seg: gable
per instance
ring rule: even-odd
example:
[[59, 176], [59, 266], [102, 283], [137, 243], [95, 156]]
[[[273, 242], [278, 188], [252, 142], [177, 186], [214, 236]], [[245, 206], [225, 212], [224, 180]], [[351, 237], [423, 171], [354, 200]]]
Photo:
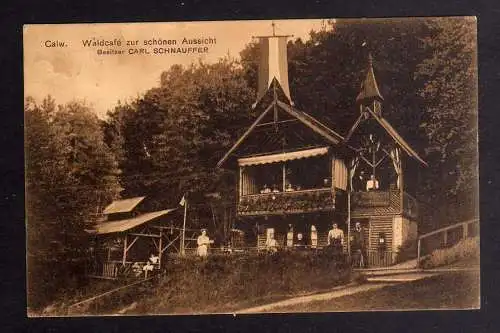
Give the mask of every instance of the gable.
[[367, 112], [368, 118], [363, 114], [360, 115], [346, 136], [346, 142], [355, 149], [359, 143], [354, 139], [368, 133], [363, 133], [368, 126], [377, 133], [383, 133], [405, 152], [409, 156], [413, 158], [420, 163], [427, 166], [427, 164], [419, 155], [394, 128], [386, 119], [376, 114], [369, 108], [364, 108], [369, 111]]
[[232, 155], [253, 154], [262, 154], [274, 152], [285, 149], [290, 150], [300, 147], [312, 147], [322, 145], [339, 145], [344, 138], [308, 114], [278, 100], [272, 102], [247, 130], [237, 141], [218, 163], [216, 167], [221, 167]]

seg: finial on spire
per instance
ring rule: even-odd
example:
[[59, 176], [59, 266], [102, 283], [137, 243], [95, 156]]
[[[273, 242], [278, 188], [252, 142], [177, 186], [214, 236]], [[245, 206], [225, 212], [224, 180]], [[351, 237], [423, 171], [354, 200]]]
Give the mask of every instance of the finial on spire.
[[[383, 99], [380, 93], [375, 77], [373, 66], [373, 58], [370, 51], [368, 57], [368, 70], [365, 78], [362, 83], [360, 92], [356, 98], [356, 102], [370, 102], [374, 100], [382, 101]], [[366, 41], [362, 44], [365, 45]]]

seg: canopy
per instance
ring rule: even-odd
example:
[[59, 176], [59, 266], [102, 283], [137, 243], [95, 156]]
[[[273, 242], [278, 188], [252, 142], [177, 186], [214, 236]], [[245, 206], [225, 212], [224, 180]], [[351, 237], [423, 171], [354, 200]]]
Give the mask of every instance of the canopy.
[[86, 230], [86, 232], [94, 234], [106, 234], [110, 233], [123, 232], [143, 224], [152, 220], [159, 217], [169, 213], [177, 209], [178, 208], [173, 208], [175, 209], [170, 209], [148, 213], [143, 214], [132, 218], [109, 222], [106, 222], [95, 225], [93, 229]]
[[263, 164], [280, 162], [299, 159], [312, 157], [317, 156], [324, 155], [328, 153], [328, 147], [319, 147], [321, 148], [316, 148], [305, 150], [283, 153], [253, 157], [243, 158], [238, 159], [238, 164], [241, 166], [256, 165]]
[[145, 197], [146, 196], [141, 196], [143, 197], [137, 197], [120, 200], [116, 200], [106, 207], [103, 213], [105, 214], [120, 213], [124, 213], [132, 211]]

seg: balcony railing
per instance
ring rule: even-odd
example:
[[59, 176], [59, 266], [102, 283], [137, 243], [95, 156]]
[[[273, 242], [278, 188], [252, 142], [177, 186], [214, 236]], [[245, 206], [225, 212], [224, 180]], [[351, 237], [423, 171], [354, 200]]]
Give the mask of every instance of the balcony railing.
[[247, 195], [241, 196], [238, 205], [238, 215], [267, 215], [289, 213], [299, 213], [330, 210], [335, 208], [333, 192], [331, 188], [322, 188], [316, 189], [274, 193]]
[[389, 191], [371, 191], [369, 192], [356, 192], [352, 193], [352, 198], [354, 206], [359, 207], [382, 207], [389, 206], [390, 202], [391, 192]]

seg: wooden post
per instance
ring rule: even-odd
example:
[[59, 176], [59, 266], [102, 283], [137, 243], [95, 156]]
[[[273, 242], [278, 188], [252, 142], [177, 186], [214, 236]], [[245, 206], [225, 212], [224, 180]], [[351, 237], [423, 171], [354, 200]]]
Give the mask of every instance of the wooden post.
[[185, 235], [186, 223], [187, 209], [188, 203], [187, 199], [185, 199], [184, 206], [184, 216], [182, 232], [181, 237], [181, 242], [180, 249], [181, 255], [185, 255]]
[[468, 236], [468, 225], [469, 227], [468, 223], [464, 223], [466, 224], [463, 224], [463, 239], [465, 240]]
[[417, 249], [417, 268], [418, 268], [420, 260], [421, 250], [421, 238], [418, 238]]
[[[239, 199], [241, 198], [244, 192], [243, 191], [243, 167], [240, 166], [239, 169], [239, 177], [237, 181], [239, 197]], [[247, 194], [249, 193], [244, 193]]]
[[161, 229], [160, 228], [160, 232], [159, 247], [159, 255], [158, 264], [158, 268], [161, 269], [161, 265], [162, 253], [163, 252], [162, 249], [162, 242], [163, 234]]
[[443, 235], [444, 233], [443, 240], [444, 246], [448, 245], [447, 244], [447, 230], [444, 230]]
[[348, 175], [349, 179], [348, 180], [349, 182], [347, 190], [347, 237], [347, 249], [348, 255], [350, 258], [351, 252], [351, 248], [350, 244], [351, 240], [350, 236], [351, 232], [351, 199], [352, 185], [351, 170], [349, 170]]
[[127, 234], [125, 234], [124, 239], [123, 255], [122, 260], [122, 264], [124, 267], [126, 263], [127, 249]]
[[286, 178], [285, 180], [286, 174], [286, 162], [283, 162], [282, 171], [283, 180], [282, 183], [282, 191], [285, 192], [286, 188]]

